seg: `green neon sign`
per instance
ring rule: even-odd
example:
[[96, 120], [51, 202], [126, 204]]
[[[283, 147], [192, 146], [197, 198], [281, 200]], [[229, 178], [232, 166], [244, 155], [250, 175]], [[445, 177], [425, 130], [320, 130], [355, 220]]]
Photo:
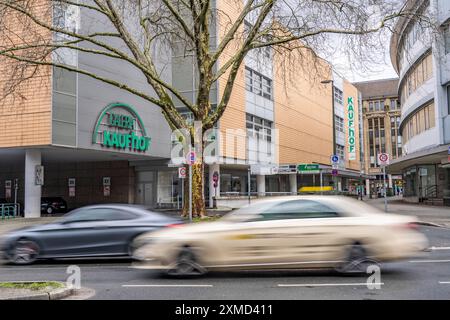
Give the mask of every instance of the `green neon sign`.
[[354, 106], [353, 97], [348, 97], [347, 104], [348, 129], [348, 137], [347, 141], [348, 147], [349, 160], [356, 160], [356, 145], [355, 124], [355, 111]]
[[121, 103], [112, 103], [103, 109], [97, 120], [92, 139], [92, 144], [99, 144], [104, 147], [125, 150], [129, 150], [135, 152], [144, 152], [148, 150], [150, 146], [151, 138], [147, 136], [147, 133], [142, 119], [132, 106]]

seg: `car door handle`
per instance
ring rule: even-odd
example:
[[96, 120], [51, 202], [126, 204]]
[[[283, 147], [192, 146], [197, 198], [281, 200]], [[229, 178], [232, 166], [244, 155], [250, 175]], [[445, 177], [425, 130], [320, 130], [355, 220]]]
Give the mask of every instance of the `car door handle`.
[[110, 227], [108, 226], [95, 226], [97, 227], [93, 227], [93, 229], [98, 230], [107, 229]]

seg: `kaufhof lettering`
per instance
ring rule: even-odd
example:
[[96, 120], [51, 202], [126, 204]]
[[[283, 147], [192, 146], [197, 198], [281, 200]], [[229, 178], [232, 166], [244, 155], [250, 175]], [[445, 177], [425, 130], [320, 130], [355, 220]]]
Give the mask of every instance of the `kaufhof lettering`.
[[140, 137], [136, 135], [133, 131], [128, 134], [123, 134], [118, 132], [104, 131], [103, 134], [103, 141], [102, 145], [108, 147], [113, 147], [123, 149], [128, 149], [132, 151], [144, 151], [148, 150], [150, 139], [147, 137]]
[[143, 122], [139, 115], [133, 107], [129, 105], [121, 103], [112, 103], [103, 110], [99, 116], [93, 134], [92, 143], [99, 144], [103, 147], [127, 150], [134, 152], [145, 152], [150, 148], [151, 138], [147, 136], [147, 133]]
[[356, 151], [355, 130], [355, 113], [354, 106], [353, 97], [348, 97], [347, 115], [348, 117], [348, 150], [349, 160], [356, 160]]

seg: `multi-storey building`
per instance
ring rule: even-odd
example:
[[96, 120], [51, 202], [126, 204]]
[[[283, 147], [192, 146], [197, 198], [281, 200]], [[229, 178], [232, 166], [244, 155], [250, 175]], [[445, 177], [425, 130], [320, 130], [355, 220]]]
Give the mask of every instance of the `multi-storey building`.
[[[175, 143], [172, 132], [157, 107], [133, 95], [83, 75], [64, 71], [58, 68], [49, 68], [46, 76], [29, 83], [25, 93], [27, 100], [5, 102], [0, 109], [3, 119], [0, 130], [0, 198], [13, 199], [16, 192], [18, 202], [24, 204], [26, 217], [40, 215], [40, 196], [59, 196], [66, 199], [70, 208], [92, 203], [107, 202], [137, 203], [152, 206], [180, 206], [182, 185], [173, 162], [171, 146]], [[284, 56], [268, 48], [249, 53], [239, 71], [230, 101], [209, 142], [215, 151], [207, 160], [204, 194], [210, 205], [212, 196], [216, 195], [225, 201], [246, 199], [250, 190], [252, 196], [264, 196], [278, 194], [295, 194], [304, 187], [327, 186], [343, 192], [355, 192], [361, 178], [361, 105], [356, 87], [335, 73], [327, 62], [304, 53], [290, 58], [298, 60], [290, 61]], [[65, 64], [72, 65], [97, 73], [105, 73], [112, 78], [139, 88], [146, 84], [138, 72], [117, 60], [79, 52], [75, 53], [65, 52], [62, 56]], [[163, 73], [164, 78], [192, 102], [195, 97], [196, 72], [193, 56], [174, 50], [170, 56], [155, 53], [155, 58]], [[107, 28], [108, 22], [92, 13], [85, 16], [82, 9], [80, 15], [63, 15], [61, 22], [86, 28]], [[227, 22], [220, 21], [220, 17], [212, 21], [211, 36], [213, 47], [223, 36]], [[220, 79], [210, 93], [212, 105], [219, 101], [224, 91], [225, 79]], [[236, 7], [227, 2], [217, 2], [221, 11], [236, 16]], [[333, 175], [330, 157], [334, 152], [340, 157]], [[212, 176], [215, 171], [219, 174], [219, 185], [214, 188]], [[298, 164], [315, 164], [298, 173]], [[43, 182], [35, 176], [43, 168], [45, 173]], [[231, 46], [225, 50], [230, 57], [235, 49]], [[188, 119], [190, 114], [179, 105], [180, 109]], [[218, 68], [226, 61], [219, 61]]]
[[[364, 150], [365, 150], [364, 163], [364, 169], [371, 179], [366, 180], [366, 188], [369, 195], [374, 196], [381, 195], [384, 191], [384, 178], [382, 170], [377, 161], [377, 155], [381, 153], [387, 153], [392, 161], [398, 158], [402, 155], [402, 140], [399, 126], [401, 117], [400, 106], [397, 93], [398, 83], [398, 79], [388, 79], [384, 80], [379, 80], [355, 83], [361, 95], [363, 106]], [[388, 174], [386, 178], [388, 193], [399, 194], [402, 192], [402, 178], [401, 174]]]
[[[408, 9], [417, 10], [417, 13], [427, 15], [427, 19], [400, 19], [396, 25], [390, 48], [392, 64], [399, 75], [398, 95], [400, 99], [401, 109], [400, 130], [403, 138], [402, 156], [392, 162], [388, 169], [391, 172], [402, 172], [405, 183], [404, 198], [409, 201], [441, 204], [450, 202], [450, 164], [448, 160], [450, 137], [450, 97], [449, 93], [450, 73], [449, 36], [450, 2], [445, 0], [435, 0], [411, 1], [405, 3]], [[431, 28], [423, 22], [429, 18], [438, 24], [438, 28]]]

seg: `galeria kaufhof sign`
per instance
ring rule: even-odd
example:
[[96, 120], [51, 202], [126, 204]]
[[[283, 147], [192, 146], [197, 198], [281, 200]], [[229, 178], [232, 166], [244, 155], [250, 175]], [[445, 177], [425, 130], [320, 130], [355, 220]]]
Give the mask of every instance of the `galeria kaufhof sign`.
[[348, 97], [347, 106], [348, 128], [348, 152], [349, 160], [356, 160], [356, 149], [355, 122], [355, 113], [354, 106], [353, 97]]
[[151, 140], [148, 136], [143, 122], [139, 115], [132, 106], [121, 103], [112, 103], [103, 109], [97, 120], [92, 139], [92, 144], [99, 144], [104, 147], [122, 150], [128, 150], [134, 152], [146, 152], [149, 148]]

